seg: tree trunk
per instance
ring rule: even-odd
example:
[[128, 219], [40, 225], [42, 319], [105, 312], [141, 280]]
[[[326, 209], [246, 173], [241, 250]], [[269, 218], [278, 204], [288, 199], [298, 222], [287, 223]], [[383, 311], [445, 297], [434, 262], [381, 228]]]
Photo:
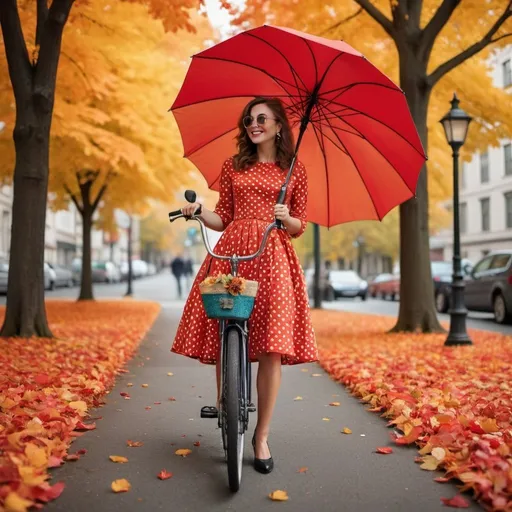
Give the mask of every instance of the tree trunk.
[[91, 243], [91, 238], [93, 219], [93, 210], [85, 204], [81, 212], [82, 218], [82, 261], [81, 284], [80, 292], [78, 300], [94, 300], [93, 292], [92, 279]]
[[15, 336], [28, 337], [34, 336], [47, 337], [53, 336], [48, 326], [44, 301], [44, 268], [45, 230], [48, 166], [48, 153], [51, 112], [37, 112], [33, 104], [28, 106], [28, 111], [18, 113], [14, 134], [16, 154], [13, 189], [13, 218], [11, 230], [11, 245], [8, 280], [7, 305], [4, 323], [0, 332], [0, 336], [7, 337]]
[[[391, 332], [444, 332], [437, 318], [434, 299], [434, 290], [430, 263], [428, 211], [427, 167], [425, 164], [419, 178], [415, 197], [400, 206], [400, 304], [397, 322]], [[419, 135], [426, 152], [428, 147], [427, 116], [430, 91], [426, 84], [426, 67], [414, 56], [411, 48], [401, 47], [400, 52], [400, 82], [407, 99]]]

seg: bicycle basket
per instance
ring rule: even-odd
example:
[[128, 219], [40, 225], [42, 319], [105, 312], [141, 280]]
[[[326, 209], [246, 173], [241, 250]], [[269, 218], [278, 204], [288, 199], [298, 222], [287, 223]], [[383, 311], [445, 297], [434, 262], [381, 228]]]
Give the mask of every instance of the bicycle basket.
[[222, 283], [218, 283], [211, 285], [199, 284], [200, 291], [204, 308], [208, 318], [219, 319], [227, 319], [244, 320], [248, 319], [251, 315], [258, 286], [258, 282], [247, 280], [244, 292], [238, 295], [232, 295], [227, 292]]

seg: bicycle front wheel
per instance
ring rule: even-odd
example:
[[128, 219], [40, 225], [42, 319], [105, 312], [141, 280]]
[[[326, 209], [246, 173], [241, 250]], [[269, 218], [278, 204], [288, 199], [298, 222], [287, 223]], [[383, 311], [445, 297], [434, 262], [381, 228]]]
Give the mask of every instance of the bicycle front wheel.
[[242, 417], [242, 404], [241, 397], [242, 389], [241, 384], [240, 337], [241, 335], [237, 329], [230, 329], [227, 338], [227, 345], [225, 393], [227, 455], [228, 477], [230, 490], [234, 492], [239, 490], [241, 481], [244, 445], [244, 431]]

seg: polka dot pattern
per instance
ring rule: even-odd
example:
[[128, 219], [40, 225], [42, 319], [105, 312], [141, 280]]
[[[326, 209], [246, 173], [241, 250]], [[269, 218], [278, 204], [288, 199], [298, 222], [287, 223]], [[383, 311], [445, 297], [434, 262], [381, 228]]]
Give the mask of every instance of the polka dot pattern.
[[[255, 260], [239, 263], [239, 275], [260, 282], [254, 308], [249, 321], [249, 353], [251, 361], [256, 361], [259, 355], [271, 352], [281, 353], [282, 364], [289, 365], [317, 361], [318, 355], [314, 331], [312, 326], [305, 280], [297, 255], [290, 240], [291, 235], [284, 230], [273, 230], [268, 238], [266, 248], [260, 257]], [[246, 170], [235, 171], [231, 158], [222, 165], [219, 200], [214, 211], [222, 218], [225, 229], [215, 248], [216, 253], [225, 255], [254, 253], [258, 248], [266, 228], [274, 220], [273, 209], [286, 172], [273, 163], [258, 163]], [[203, 307], [198, 285], [208, 275], [231, 272], [229, 262], [216, 260], [208, 255], [199, 270], [186, 303], [172, 348], [173, 352], [197, 359], [206, 364], [215, 364], [219, 348], [219, 321], [207, 318]], [[290, 210], [290, 215], [301, 220], [301, 229], [294, 237], [300, 236], [306, 228], [307, 186], [307, 175], [303, 164], [297, 162], [289, 184], [285, 201]]]

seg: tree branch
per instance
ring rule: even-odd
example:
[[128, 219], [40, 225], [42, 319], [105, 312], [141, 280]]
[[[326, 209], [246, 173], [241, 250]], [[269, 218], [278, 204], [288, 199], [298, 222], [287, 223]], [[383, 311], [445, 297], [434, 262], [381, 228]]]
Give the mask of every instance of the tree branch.
[[36, 73], [34, 83], [34, 93], [41, 108], [45, 111], [51, 111], [53, 107], [54, 95], [58, 63], [60, 55], [62, 35], [70, 10], [75, 0], [53, 0], [48, 12], [46, 20], [40, 35], [40, 44], [39, 57], [36, 68]]
[[411, 24], [415, 28], [419, 29], [421, 20], [421, 15], [423, 7], [423, 0], [407, 0], [407, 8]]
[[66, 192], [70, 197], [80, 214], [83, 214], [83, 209], [80, 205], [77, 198], [76, 197], [71, 191], [67, 184], [64, 184], [63, 187]]
[[16, 0], [0, 0], [0, 21], [8, 64], [9, 74], [17, 102], [22, 100], [30, 94], [30, 88], [32, 69], [21, 26]]
[[40, 45], [42, 32], [43, 32], [44, 26], [48, 18], [48, 7], [47, 0], [37, 0], [37, 14], [36, 37], [36, 45]]
[[377, 8], [368, 0], [354, 0], [357, 4], [365, 10], [376, 22], [380, 24], [385, 31], [394, 39], [394, 30], [393, 26], [392, 21], [388, 18]]
[[491, 40], [491, 43], [494, 43], [500, 41], [500, 40], [505, 38], [510, 37], [512, 36], [512, 33], [508, 33]]
[[94, 212], [98, 206], [107, 189], [109, 184], [111, 180], [114, 175], [114, 173], [109, 172], [105, 178], [105, 180], [102, 186], [99, 191], [97, 196], [93, 203], [92, 207], [92, 211]]
[[[508, 4], [501, 16], [496, 21], [483, 38], [478, 42], [467, 48], [459, 54], [440, 65], [426, 78], [431, 88], [447, 73], [488, 46], [489, 44], [493, 43], [493, 36], [505, 22], [508, 18], [512, 17], [512, 0], [509, 0]], [[506, 36], [502, 36], [496, 39], [500, 39]]]
[[363, 8], [361, 6], [356, 12], [348, 16], [342, 20], [336, 23], [327, 29], [323, 31], [320, 35], [322, 36], [331, 31], [337, 28], [353, 19], [363, 12]]

